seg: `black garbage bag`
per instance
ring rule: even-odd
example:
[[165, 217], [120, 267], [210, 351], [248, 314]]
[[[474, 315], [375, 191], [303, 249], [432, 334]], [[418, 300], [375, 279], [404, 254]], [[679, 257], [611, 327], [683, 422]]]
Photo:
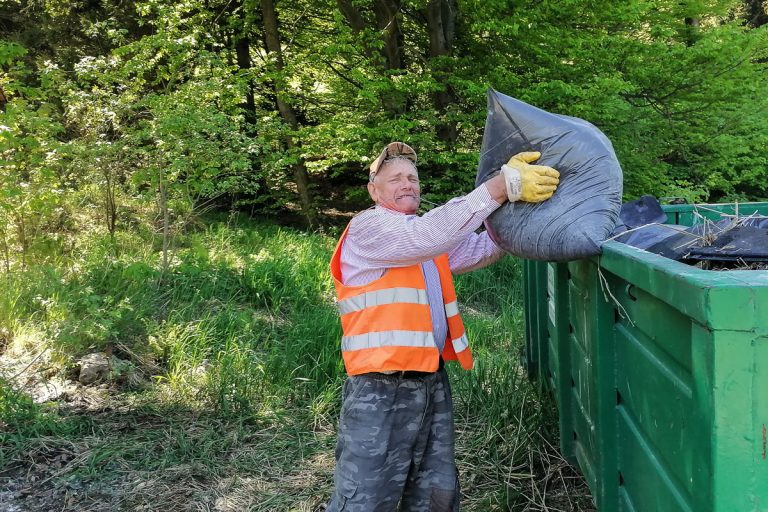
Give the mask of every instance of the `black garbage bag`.
[[738, 225], [712, 236], [716, 238], [708, 245], [704, 245], [691, 248], [688, 259], [699, 260], [729, 261], [762, 262], [768, 261], [768, 232], [763, 228], [747, 225]]
[[748, 263], [768, 261], [768, 217], [755, 213], [735, 219], [729, 216], [718, 221], [707, 221], [689, 226], [664, 224], [668, 217], [656, 198], [648, 195], [622, 205], [612, 239], [672, 259], [691, 264], [696, 264], [703, 261]]
[[697, 224], [684, 231], [660, 241], [645, 250], [672, 259], [692, 264], [703, 260], [720, 261], [768, 262], [768, 227], [758, 227], [766, 222], [750, 222], [754, 225], [748, 225], [749, 221], [739, 225], [734, 225], [734, 221], [730, 219], [724, 219], [718, 222], [703, 224]]
[[623, 204], [620, 210], [619, 219], [612, 234], [612, 239], [642, 249], [647, 249], [666, 239], [677, 235], [686, 230], [688, 226], [663, 224], [667, 221], [667, 215], [663, 210], [658, 200], [654, 196], [646, 195], [638, 199]]
[[741, 224], [747, 226], [759, 228], [768, 229], [768, 217], [755, 215], [751, 215], [753, 216], [746, 217], [742, 219]]
[[490, 89], [488, 93], [488, 110], [476, 183], [479, 185], [488, 179], [514, 154], [524, 151], [540, 151], [542, 156], [536, 163], [553, 167], [560, 172], [560, 184], [553, 197], [542, 203], [513, 202], [505, 204], [486, 220], [486, 228], [494, 241], [505, 250], [517, 256], [538, 260], [563, 261], [587, 257], [599, 254], [601, 245], [611, 234], [615, 226], [621, 205], [622, 185], [622, 172], [611, 143], [603, 133], [590, 123], [574, 117], [552, 114]]
[[633, 229], [653, 223], [664, 223], [667, 219], [667, 215], [663, 210], [657, 198], [651, 195], [645, 195], [636, 200], [627, 202], [622, 205], [620, 209], [617, 227], [623, 226], [627, 229]]

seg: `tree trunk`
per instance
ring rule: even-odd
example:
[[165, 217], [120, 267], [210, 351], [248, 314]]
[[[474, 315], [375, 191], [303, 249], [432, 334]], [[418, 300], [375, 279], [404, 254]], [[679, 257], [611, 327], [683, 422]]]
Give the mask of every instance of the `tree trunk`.
[[[263, 21], [265, 41], [268, 54], [274, 57], [276, 70], [281, 72], [284, 68], [284, 63], [279, 33], [277, 17], [272, 0], [260, 0]], [[297, 162], [291, 166], [302, 210], [308, 222], [310, 228], [315, 228], [317, 224], [317, 218], [312, 203], [312, 199], [309, 187], [309, 178], [304, 160], [300, 156]], [[273, 83], [275, 100], [282, 119], [294, 132], [298, 127], [297, 116], [291, 105], [282, 98], [280, 93], [281, 85], [278, 81]], [[290, 135], [285, 138], [286, 148], [289, 152], [300, 148], [300, 144]]]
[[[218, 23], [215, 31], [219, 43], [209, 50], [221, 54], [224, 48], [223, 54], [230, 65], [237, 65], [239, 71], [246, 71], [252, 68], [251, 48], [254, 38], [259, 38], [262, 31], [258, 31], [259, 36], [254, 34], [255, 22], [248, 16], [257, 9], [257, 4], [251, 0], [233, 0], [226, 4], [223, 10], [230, 17], [222, 16], [217, 16]], [[257, 116], [256, 95], [253, 79], [249, 77], [244, 101], [240, 106], [246, 123], [241, 130], [246, 137], [253, 139], [257, 137], [256, 126]], [[265, 196], [260, 199], [266, 203], [269, 187], [261, 171], [259, 162], [253, 158], [250, 162], [250, 173], [254, 176], [253, 180], [257, 187], [257, 194]], [[230, 206], [234, 207], [236, 199], [236, 194], [230, 194]], [[206, 10], [216, 12], [206, 1]], [[274, 105], [270, 104], [265, 107], [271, 109]]]
[[[457, 0], [431, 0], [425, 10], [425, 16], [427, 20], [427, 28], [429, 36], [429, 55], [430, 59], [450, 56], [452, 52], [453, 41], [455, 34], [455, 23], [457, 11]], [[436, 80], [442, 85], [443, 89], [434, 93], [432, 99], [438, 114], [445, 112], [445, 110], [456, 102], [455, 92], [447, 82], [448, 74], [450, 70], [446, 68], [445, 63], [433, 64], [433, 73]], [[446, 121], [436, 125], [436, 134], [439, 139], [449, 145], [454, 144], [458, 137], [456, 121]]]
[[[236, 40], [235, 46], [238, 68], [242, 70], [247, 70], [251, 68], [250, 51], [250, 42], [248, 37], [242, 37]], [[246, 118], [250, 122], [254, 122], [256, 112], [253, 85], [249, 81], [246, 97], [245, 112], [246, 110]]]
[[[244, 25], [241, 29], [241, 34], [235, 34], [235, 49], [238, 68], [241, 70], [248, 70], [251, 68], [250, 45], [250, 38], [245, 34], [246, 28]], [[251, 123], [255, 122], [256, 112], [253, 83], [249, 81], [244, 108], [246, 120]]]
[[400, 0], [376, 0], [373, 7], [377, 23], [377, 28], [381, 31], [384, 44], [382, 51], [388, 69], [402, 69], [401, 51], [403, 46], [403, 35], [400, 26], [398, 16], [400, 9]]
[[[378, 51], [364, 43], [363, 52], [373, 63], [382, 76], [388, 76], [394, 71], [401, 70], [404, 65], [402, 56], [403, 40], [403, 35], [400, 28], [399, 15], [401, 4], [400, 0], [376, 0], [373, 4], [373, 10], [376, 21], [376, 27], [381, 36], [383, 44], [382, 48]], [[406, 98], [395, 89], [380, 92], [379, 98], [385, 111], [392, 117], [402, 114], [407, 110]], [[356, 35], [361, 33], [367, 26], [365, 20], [351, 0], [337, 0], [337, 5]]]
[[7, 274], [10, 274], [10, 253], [6, 231], [4, 227], [0, 226], [0, 236], [2, 243], [4, 262], [5, 269]]
[[353, 33], [358, 34], [364, 30], [366, 26], [365, 22], [356, 7], [352, 4], [351, 0], [337, 0], [338, 7], [349, 23], [353, 30]]
[[[385, 62], [385, 75], [389, 75], [392, 71], [403, 69], [402, 59], [403, 37], [399, 22], [400, 0], [376, 0], [373, 6], [378, 29], [382, 36], [384, 45], [381, 51]], [[388, 91], [384, 91], [381, 96], [383, 107], [392, 117], [405, 113], [407, 109], [406, 99], [403, 94], [393, 88]]]
[[764, 0], [744, 0], [745, 12], [745, 22], [749, 27], [756, 28], [768, 24], [768, 3]]
[[685, 31], [684, 35], [685, 41], [686, 46], [692, 46], [696, 43], [699, 38], [699, 32], [700, 22], [699, 18], [687, 17], [684, 19], [685, 25]]

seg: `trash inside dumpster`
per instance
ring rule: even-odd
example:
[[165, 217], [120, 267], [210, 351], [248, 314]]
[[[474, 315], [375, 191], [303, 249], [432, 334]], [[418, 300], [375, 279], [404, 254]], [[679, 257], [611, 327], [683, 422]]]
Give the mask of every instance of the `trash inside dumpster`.
[[[653, 196], [644, 196], [640, 199], [623, 204], [619, 217], [620, 221], [614, 231], [614, 238], [619, 241], [671, 259], [709, 270], [745, 269], [768, 268], [768, 217], [758, 212], [759, 208], [741, 204], [741, 209], [735, 204], [729, 209], [735, 213], [729, 213], [703, 205], [691, 205], [691, 210], [698, 222], [690, 227], [665, 223], [667, 217], [658, 201]], [[704, 216], [701, 212], [707, 212], [709, 216]]]
[[[624, 511], [645, 512], [738, 512], [768, 510], [768, 462], [766, 458], [768, 410], [768, 271], [730, 268], [725, 272], [698, 268], [714, 253], [723, 261], [742, 252], [746, 244], [756, 248], [757, 233], [745, 227], [762, 229], [768, 202], [736, 205], [664, 205], [664, 224], [704, 236], [704, 225], [729, 225], [733, 239], [718, 245], [690, 244], [680, 262], [615, 240], [604, 242], [601, 256], [565, 263], [525, 262], [526, 367], [530, 375], [551, 391], [558, 405], [562, 453], [584, 472], [600, 512]], [[625, 224], [624, 237], [640, 232]]]

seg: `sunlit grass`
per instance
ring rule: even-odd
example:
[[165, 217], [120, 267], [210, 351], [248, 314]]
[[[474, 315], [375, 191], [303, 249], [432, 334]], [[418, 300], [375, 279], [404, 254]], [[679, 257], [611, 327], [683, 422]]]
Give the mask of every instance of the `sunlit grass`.
[[[144, 378], [121, 390], [139, 398], [130, 408], [136, 418], [154, 417], [153, 409], [174, 411], [177, 422], [154, 424], [144, 433], [134, 429], [124, 442], [102, 443], [98, 434], [86, 443], [88, 448], [73, 470], [90, 478], [116, 471], [115, 461], [138, 472], [193, 464], [210, 477], [227, 473], [224, 464], [257, 472], [256, 461], [285, 460], [280, 470], [293, 475], [295, 461], [309, 457], [326, 462], [312, 502], [330, 492], [333, 438], [344, 374], [339, 351], [340, 328], [327, 266], [336, 239], [260, 223], [220, 220], [176, 238], [169, 271], [164, 273], [157, 247], [143, 235], [122, 233], [113, 240], [96, 237], [82, 240], [70, 258], [29, 267], [27, 271], [5, 276], [6, 290], [0, 297], [0, 333], [5, 333], [7, 350], [50, 350], [53, 363], [66, 370], [85, 353], [106, 350], [131, 362]], [[457, 419], [457, 458], [465, 483], [466, 510], [489, 510], [516, 507], [521, 499], [516, 475], [527, 466], [550, 405], [542, 404], [518, 363], [523, 333], [521, 268], [515, 259], [507, 257], [493, 267], [456, 277], [457, 294], [476, 360], [472, 373], [449, 364]], [[12, 448], [3, 452], [6, 463], [40, 440], [40, 435], [67, 436], [86, 442], [67, 420], [6, 387], [4, 414], [41, 427], [10, 432], [7, 419], [4, 433]], [[246, 434], [257, 425], [289, 443], [278, 450], [266, 443], [251, 444]], [[274, 499], [282, 502], [279, 485], [264, 503], [252, 502], [250, 510], [267, 510]], [[245, 449], [249, 455], [226, 459], [228, 452]], [[303, 440], [293, 447], [289, 439]]]

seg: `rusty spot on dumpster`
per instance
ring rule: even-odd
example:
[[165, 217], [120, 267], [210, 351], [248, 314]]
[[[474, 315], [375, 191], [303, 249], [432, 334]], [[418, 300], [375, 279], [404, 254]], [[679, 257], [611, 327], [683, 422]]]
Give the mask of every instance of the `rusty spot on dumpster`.
[[767, 433], [766, 426], [764, 423], [762, 426], [762, 457], [765, 461], [766, 457], [766, 447], [768, 438]]

